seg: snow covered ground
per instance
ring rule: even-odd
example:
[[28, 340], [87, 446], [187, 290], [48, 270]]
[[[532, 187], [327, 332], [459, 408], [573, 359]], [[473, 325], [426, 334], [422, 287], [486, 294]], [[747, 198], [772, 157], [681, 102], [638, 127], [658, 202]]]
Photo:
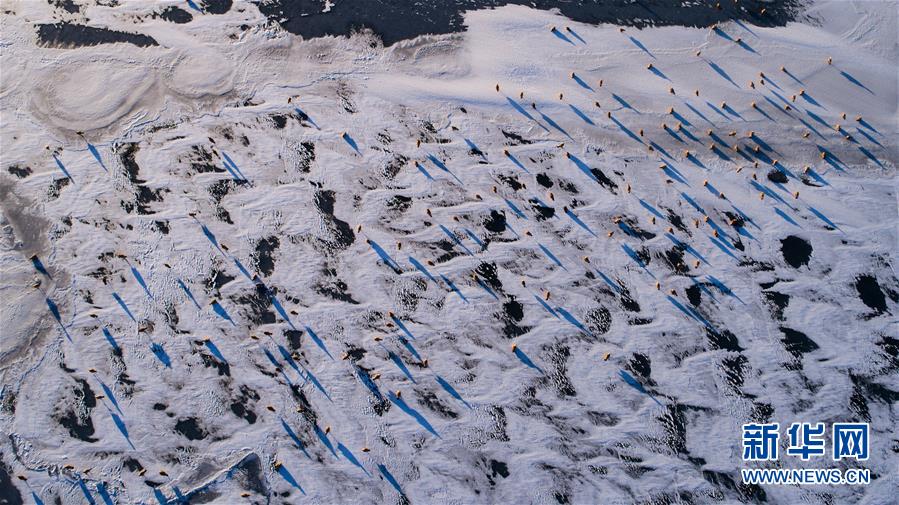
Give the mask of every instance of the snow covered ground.
[[[370, 34], [302, 40], [275, 27], [249, 2], [180, 25], [152, 13], [182, 2], [99, 2], [74, 14], [44, 2], [3, 0], [0, 18], [0, 205], [2, 209], [0, 363], [1, 486], [9, 503], [155, 503], [184, 499], [194, 503], [891, 503], [897, 486], [899, 395], [897, 241], [897, 15], [895, 2], [814, 2], [797, 21], [777, 29], [730, 21], [713, 29], [592, 27], [522, 5], [468, 12], [465, 33], [421, 37], [384, 48]], [[870, 421], [872, 454], [867, 462], [826, 462], [825, 466], [869, 468], [876, 478], [867, 486], [748, 486], [740, 483], [742, 423]], [[65, 49], [38, 44], [33, 25], [80, 17], [97, 26], [150, 37], [156, 44], [117, 43]], [[823, 467], [793, 458], [779, 466]]]

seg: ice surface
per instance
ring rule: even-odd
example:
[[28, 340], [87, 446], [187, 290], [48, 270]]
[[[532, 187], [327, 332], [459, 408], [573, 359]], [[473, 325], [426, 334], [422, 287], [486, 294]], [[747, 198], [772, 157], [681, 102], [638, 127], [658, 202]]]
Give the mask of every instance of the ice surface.
[[[894, 2], [817, 2], [784, 28], [728, 22], [714, 30], [676, 27], [638, 29], [578, 24], [550, 12], [515, 6], [466, 13], [464, 33], [420, 37], [383, 48], [371, 34], [303, 40], [274, 26], [249, 2], [215, 16], [176, 2], [97, 2], [72, 13], [45, 1], [3, 1], [0, 100], [2, 375], [0, 483], [5, 499], [53, 503], [154, 502], [275, 503], [889, 503], [895, 494], [899, 284], [896, 277], [897, 44]], [[740, 424], [750, 421], [871, 421], [870, 486], [756, 487], [740, 484]], [[38, 45], [34, 25], [63, 19], [151, 36], [159, 45], [105, 44], [66, 49]], [[192, 21], [178, 24], [157, 15], [175, 4], [191, 13]]]

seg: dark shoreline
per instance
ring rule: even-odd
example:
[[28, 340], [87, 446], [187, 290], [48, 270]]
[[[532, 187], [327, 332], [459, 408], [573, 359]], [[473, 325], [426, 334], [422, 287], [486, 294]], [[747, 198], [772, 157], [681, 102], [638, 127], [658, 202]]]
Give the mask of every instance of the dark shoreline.
[[291, 33], [302, 36], [306, 39], [330, 35], [343, 36], [365, 29], [370, 29], [381, 38], [385, 46], [426, 34], [444, 34], [464, 31], [463, 17], [464, 11], [513, 5], [524, 5], [544, 10], [556, 8], [565, 16], [574, 21], [592, 24], [608, 23], [639, 28], [674, 25], [692, 27], [707, 27], [719, 22], [737, 20], [760, 26], [782, 26], [796, 18], [803, 0], [742, 0], [738, 3], [728, 0], [696, 0], [694, 5], [683, 8], [681, 0], [574, 0], [569, 2], [557, 0], [454, 0], [423, 2], [412, 0], [331, 0], [334, 4], [328, 13], [323, 13], [326, 0], [254, 0], [261, 12], [272, 22], [278, 24]]

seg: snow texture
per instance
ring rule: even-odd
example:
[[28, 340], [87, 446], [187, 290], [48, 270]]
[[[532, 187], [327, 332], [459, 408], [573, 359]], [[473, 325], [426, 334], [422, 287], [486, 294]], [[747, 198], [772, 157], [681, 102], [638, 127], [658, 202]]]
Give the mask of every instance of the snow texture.
[[[514, 6], [465, 13], [465, 32], [413, 38], [385, 48], [372, 33], [304, 40], [281, 29], [249, 2], [2, 1], [0, 296], [2, 300], [0, 489], [7, 503], [695, 503], [891, 503], [897, 487], [899, 396], [897, 242], [897, 34], [895, 2], [816, 2], [783, 28], [725, 21], [713, 29], [671, 26], [641, 29], [575, 23], [553, 12]], [[748, 486], [740, 483], [740, 425], [752, 421], [871, 422], [871, 456], [867, 462], [827, 461], [825, 466], [869, 468], [875, 477], [869, 486]], [[107, 29], [95, 32], [54, 27], [39, 38], [36, 26], [63, 22]], [[781, 465], [822, 467], [795, 460]]]

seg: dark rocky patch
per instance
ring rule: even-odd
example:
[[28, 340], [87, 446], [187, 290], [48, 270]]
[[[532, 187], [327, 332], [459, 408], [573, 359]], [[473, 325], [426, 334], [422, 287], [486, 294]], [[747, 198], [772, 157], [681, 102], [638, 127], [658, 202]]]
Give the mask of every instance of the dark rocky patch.
[[12, 166], [7, 167], [7, 171], [18, 178], [24, 178], [28, 176], [32, 173], [32, 169], [27, 166], [14, 165], [10, 165]]
[[261, 239], [256, 243], [254, 257], [257, 269], [263, 276], [268, 277], [273, 273], [275, 265], [274, 253], [280, 245], [279, 240], [275, 235], [267, 238]]
[[496, 210], [491, 210], [490, 214], [483, 222], [483, 226], [489, 231], [493, 233], [503, 233], [506, 229], [506, 218], [504, 213]]
[[272, 311], [271, 302], [265, 286], [261, 284], [257, 284], [251, 293], [240, 296], [230, 296], [230, 300], [244, 308], [243, 312], [245, 317], [255, 325], [258, 326], [276, 323], [276, 314]]
[[737, 493], [741, 503], [746, 503], [753, 502], [758, 503], [767, 502], [767, 497], [764, 489], [754, 484], [746, 484], [741, 481], [738, 485], [728, 474], [707, 470], [703, 470], [702, 475], [708, 482], [719, 488], [723, 487]]
[[502, 306], [503, 310], [496, 315], [504, 325], [502, 331], [504, 336], [509, 339], [513, 339], [530, 331], [531, 327], [519, 325], [523, 318], [523, 306], [515, 297], [510, 295], [508, 301], [504, 302]]
[[811, 244], [805, 240], [799, 237], [791, 235], [781, 240], [781, 251], [786, 262], [794, 268], [799, 268], [804, 265], [808, 265], [809, 260], [813, 250]]
[[434, 392], [430, 390], [423, 390], [416, 388], [412, 390], [414, 391], [420, 404], [424, 405], [425, 407], [443, 417], [449, 419], [455, 419], [459, 415], [446, 404], [436, 396]]
[[[322, 13], [322, 2], [294, 2], [286, 0], [255, 0], [263, 15], [289, 32], [309, 38], [331, 35], [347, 35], [363, 29], [371, 29], [386, 46], [425, 34], [440, 34], [465, 31], [463, 13], [468, 10], [497, 7], [508, 4], [521, 4], [544, 10], [556, 8], [565, 16], [575, 21], [592, 24], [610, 23], [637, 27], [680, 25], [694, 27], [705, 27], [732, 19], [740, 19], [759, 26], [782, 26], [795, 18], [801, 4], [798, 0], [780, 0], [776, 1], [748, 0], [738, 3], [701, 0], [689, 4], [668, 0], [649, 0], [608, 5], [581, 0], [568, 2], [553, 0], [458, 0], [448, 4], [443, 2], [419, 2], [411, 0], [399, 0], [387, 3], [372, 3], [366, 0], [349, 0], [338, 3], [328, 13]], [[765, 14], [760, 14], [761, 8], [766, 8]]]
[[51, 24], [37, 24], [37, 33], [40, 44], [45, 47], [62, 48], [73, 48], [118, 43], [128, 43], [141, 47], [158, 46], [157, 41], [151, 37], [143, 34], [131, 33], [65, 22]]
[[215, 15], [225, 14], [230, 10], [233, 4], [233, 0], [202, 0], [202, 3], [204, 12]]
[[535, 213], [535, 217], [537, 221], [542, 221], [551, 218], [555, 216], [555, 209], [552, 207], [544, 206], [536, 199], [533, 198], [528, 201], [531, 203], [532, 209]]
[[606, 176], [599, 168], [591, 168], [590, 171], [593, 175], [598, 181], [600, 185], [604, 187], [614, 194], [617, 194], [615, 190], [618, 188], [617, 184]]
[[802, 355], [819, 349], [819, 347], [815, 342], [802, 332], [786, 327], [781, 326], [780, 329], [784, 336], [782, 342], [788, 352], [792, 354], [795, 358], [800, 359]]
[[80, 12], [80, 7], [72, 0], [48, 0], [49, 4], [57, 8], [60, 8], [71, 14], [75, 14]]
[[205, 429], [200, 425], [199, 420], [195, 417], [189, 417], [187, 418], [179, 419], [175, 426], [175, 431], [179, 433], [186, 438], [193, 441], [205, 439], [208, 435]]
[[401, 214], [408, 210], [411, 206], [411, 197], [400, 195], [394, 195], [386, 204], [387, 208]]
[[521, 189], [525, 186], [518, 180], [517, 176], [508, 176], [501, 174], [497, 175], [497, 177], [501, 182], [512, 188], [515, 192]]
[[234, 415], [245, 420], [250, 424], [254, 424], [257, 419], [257, 415], [250, 407], [250, 403], [253, 402], [258, 401], [260, 397], [258, 393], [254, 390], [245, 385], [241, 385], [239, 389], [239, 396], [231, 402], [230, 408]]
[[531, 144], [532, 142], [513, 132], [511, 132], [501, 129], [500, 131], [507, 140], [506, 145], [514, 145]]
[[287, 122], [287, 116], [283, 114], [275, 114], [270, 117], [276, 129], [285, 129]]
[[496, 264], [492, 262], [491, 263], [481, 262], [475, 270], [475, 274], [483, 281], [495, 291], [500, 294], [503, 290], [503, 287], [497, 275], [497, 269]]
[[706, 333], [711, 349], [720, 349], [735, 352], [741, 352], [745, 349], [739, 345], [739, 341], [735, 335], [731, 331], [726, 329], [718, 331], [706, 328]]
[[293, 168], [300, 173], [309, 173], [311, 170], [311, 164], [316, 160], [315, 145], [312, 141], [306, 141], [297, 145], [295, 149], [296, 153], [296, 157], [294, 161]]
[[767, 174], [767, 179], [771, 181], [776, 183], [785, 184], [788, 182], [788, 178], [786, 174], [780, 170], [776, 169], [771, 169]]
[[330, 242], [338, 249], [343, 250], [350, 246], [355, 240], [355, 234], [348, 223], [334, 216], [335, 192], [330, 190], [317, 190], [314, 195], [314, 204], [328, 224], [331, 232]]
[[91, 417], [91, 413], [97, 404], [95, 394], [86, 381], [82, 379], [75, 379], [77, 386], [74, 390], [74, 405], [67, 405], [63, 413], [56, 416], [57, 422], [68, 430], [70, 436], [85, 442], [94, 443], [99, 440], [93, 437], [95, 430]]
[[701, 303], [701, 289], [698, 284], [694, 284], [685, 289], [685, 291], [689, 301], [694, 307], [698, 307]]
[[600, 306], [587, 310], [584, 316], [586, 327], [595, 335], [601, 335], [607, 333], [610, 328], [612, 320], [611, 313], [605, 306]]
[[174, 5], [168, 7], [158, 14], [160, 18], [166, 21], [178, 24], [184, 24], [192, 21], [193, 17], [190, 13]]
[[770, 311], [773, 318], [782, 321], [784, 320], [784, 311], [788, 305], [790, 300], [790, 296], [782, 293], [771, 291], [763, 291], [763, 294], [766, 300], [766, 303]]
[[546, 188], [551, 188], [554, 184], [550, 177], [543, 173], [536, 174], [537, 183]]
[[855, 286], [860, 298], [865, 305], [876, 311], [877, 314], [882, 314], [887, 310], [886, 299], [884, 294], [877, 280], [873, 275], [865, 274], [856, 278]]
[[284, 331], [284, 336], [287, 341], [289, 346], [291, 350], [296, 351], [300, 351], [302, 344], [302, 338], [305, 331], [289, 329]]

